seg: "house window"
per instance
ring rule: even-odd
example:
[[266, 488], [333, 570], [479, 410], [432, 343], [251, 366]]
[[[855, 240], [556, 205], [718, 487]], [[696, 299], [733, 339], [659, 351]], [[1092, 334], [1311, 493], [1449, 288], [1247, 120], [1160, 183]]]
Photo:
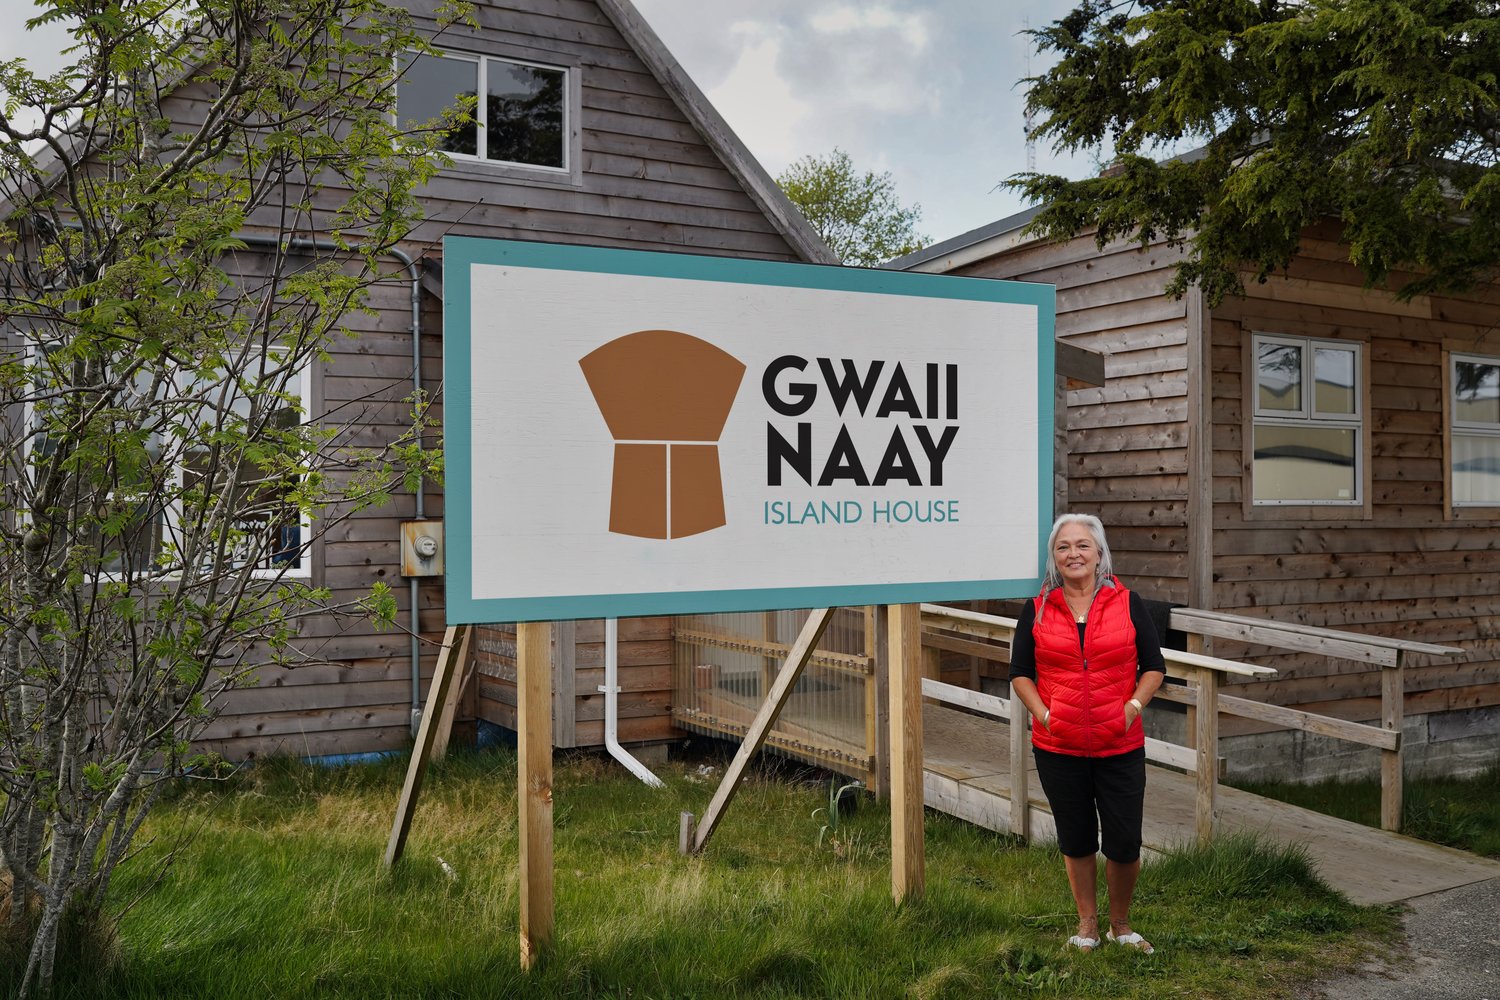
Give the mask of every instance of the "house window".
[[1500, 506], [1500, 358], [1454, 354], [1450, 356], [1451, 416], [1451, 469], [1453, 502], [1455, 506]]
[[[88, 481], [81, 484], [78, 507], [90, 508], [88, 515], [81, 517], [76, 541], [98, 552], [97, 571], [108, 577], [143, 572], [150, 568], [161, 543], [160, 518], [151, 514], [149, 489], [142, 483], [116, 481], [112, 485]], [[22, 442], [23, 465], [29, 480], [22, 494], [34, 501], [40, 481], [60, 447], [49, 426], [49, 420], [72, 418], [54, 413], [54, 400], [65, 395], [70, 382], [69, 361], [57, 362], [63, 343], [53, 341], [33, 343], [29, 351], [32, 385], [24, 400], [22, 421], [26, 429]], [[30, 521], [30, 510], [17, 511], [22, 521]]]
[[560, 68], [505, 59], [442, 53], [413, 55], [404, 59], [398, 89], [398, 121], [403, 128], [417, 128], [467, 99], [473, 104], [470, 121], [443, 132], [439, 148], [458, 156], [499, 163], [567, 171], [568, 100], [567, 71]]
[[1254, 504], [1308, 504], [1353, 505], [1362, 503], [1362, 407], [1360, 345], [1343, 342], [1256, 334], [1253, 345], [1254, 397], [1252, 494]]
[[[232, 438], [244, 434], [269, 437], [298, 431], [307, 413], [309, 372], [306, 368], [291, 374], [249, 371], [244, 374], [263, 388], [252, 397], [225, 384], [225, 391], [218, 393], [188, 393], [213, 402], [196, 413], [202, 432], [176, 456], [178, 480], [183, 491], [230, 498], [234, 509], [227, 563], [231, 568], [254, 567], [255, 575], [304, 577], [310, 575], [305, 541], [310, 527], [288, 495], [299, 484], [295, 475], [259, 466], [247, 456], [238, 456], [238, 469], [230, 469], [214, 451], [212, 441], [227, 431]], [[181, 505], [168, 506], [164, 535], [179, 548]], [[279, 361], [274, 355], [266, 358], [268, 367]]]
[[[251, 424], [270, 435], [296, 430], [305, 420], [310, 374], [306, 368], [289, 374], [243, 372], [245, 378], [280, 391], [261, 391], [253, 402], [236, 380], [227, 378], [209, 390], [182, 372], [155, 389], [179, 401], [169, 409], [159, 397], [153, 405], [146, 398], [155, 382], [143, 370], [114, 402], [120, 407], [148, 406], [151, 412], [146, 419], [121, 430], [145, 432], [145, 455], [156, 471], [140, 471], [96, 495], [95, 524], [84, 539], [99, 552], [98, 572], [109, 578], [177, 574], [183, 548], [182, 503], [176, 492], [195, 488], [227, 501], [235, 512], [226, 567], [253, 566], [253, 576], [310, 576], [305, 540], [311, 526], [288, 498], [297, 478], [259, 468], [244, 459], [231, 483], [229, 474], [214, 469], [220, 457], [211, 449], [214, 440], [235, 439]], [[35, 401], [52, 393], [42, 391], [66, 384], [65, 373], [59, 371], [38, 382], [37, 390], [25, 405], [25, 457], [34, 477], [57, 447], [48, 430], [49, 409]], [[34, 365], [49, 365], [56, 346], [33, 350]], [[157, 473], [173, 480], [164, 491], [152, 483]]]

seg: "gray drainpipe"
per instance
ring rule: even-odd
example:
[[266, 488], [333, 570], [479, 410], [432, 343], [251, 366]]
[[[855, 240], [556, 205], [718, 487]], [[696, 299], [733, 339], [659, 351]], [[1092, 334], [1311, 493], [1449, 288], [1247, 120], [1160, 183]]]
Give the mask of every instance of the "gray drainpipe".
[[[420, 398], [422, 390], [421, 363], [420, 274], [413, 259], [398, 247], [391, 247], [383, 252], [399, 260], [408, 272], [410, 283], [412, 358], [412, 381], [414, 397]], [[420, 685], [419, 590], [419, 577], [409, 577], [410, 679], [410, 725], [412, 736], [416, 734], [421, 714]], [[326, 240], [303, 238], [285, 240], [258, 234], [241, 233], [236, 236], [248, 244], [279, 247], [284, 243], [290, 249], [312, 249], [324, 251], [347, 252], [345, 248]], [[424, 480], [419, 475], [415, 490], [415, 519], [422, 520], [425, 516], [425, 497]]]

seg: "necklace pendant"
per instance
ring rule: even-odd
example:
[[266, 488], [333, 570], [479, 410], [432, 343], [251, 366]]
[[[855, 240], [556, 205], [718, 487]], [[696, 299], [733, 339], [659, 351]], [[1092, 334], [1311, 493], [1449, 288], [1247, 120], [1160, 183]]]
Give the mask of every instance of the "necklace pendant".
[[1076, 622], [1081, 624], [1086, 622], [1087, 614], [1081, 614], [1076, 616]]

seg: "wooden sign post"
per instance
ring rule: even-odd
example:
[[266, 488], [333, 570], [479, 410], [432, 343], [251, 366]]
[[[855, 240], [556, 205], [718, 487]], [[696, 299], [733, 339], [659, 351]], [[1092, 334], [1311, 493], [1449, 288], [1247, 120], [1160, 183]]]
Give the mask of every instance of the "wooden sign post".
[[[451, 622], [527, 622], [873, 605], [890, 606], [893, 895], [901, 902], [923, 891], [923, 788], [920, 693], [920, 602], [1034, 594], [1053, 485], [1055, 289], [1034, 283], [706, 256], [449, 236], [444, 241], [446, 612]], [[522, 965], [533, 965], [552, 936], [551, 743], [547, 624], [518, 626]], [[741, 754], [747, 761], [795, 682], [815, 635], [783, 663]], [[701, 848], [734, 793], [742, 761], [697, 830], [683, 830], [683, 844]]]
[[920, 898], [925, 888], [924, 796], [921, 701], [921, 605], [905, 604], [888, 607], [888, 633], [892, 872], [892, 896], [898, 905], [909, 899]]
[[527, 622], [517, 624], [518, 800], [520, 904], [520, 961], [523, 969], [531, 969], [551, 941], [554, 927], [553, 867], [552, 710], [550, 659], [552, 625], [548, 622]]

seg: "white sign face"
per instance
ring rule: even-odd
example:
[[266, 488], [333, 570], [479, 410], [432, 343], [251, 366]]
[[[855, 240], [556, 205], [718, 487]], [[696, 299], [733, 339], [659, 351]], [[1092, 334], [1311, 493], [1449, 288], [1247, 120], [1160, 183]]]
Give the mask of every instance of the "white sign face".
[[1053, 288], [1045, 285], [658, 253], [452, 238], [445, 241], [448, 612], [449, 623], [555, 619], [1024, 596], [1035, 592], [1051, 500]]

